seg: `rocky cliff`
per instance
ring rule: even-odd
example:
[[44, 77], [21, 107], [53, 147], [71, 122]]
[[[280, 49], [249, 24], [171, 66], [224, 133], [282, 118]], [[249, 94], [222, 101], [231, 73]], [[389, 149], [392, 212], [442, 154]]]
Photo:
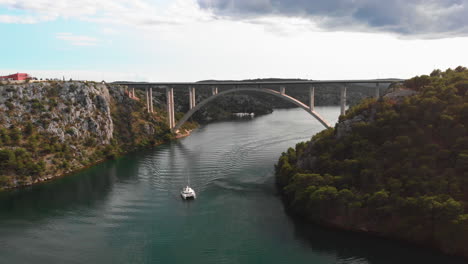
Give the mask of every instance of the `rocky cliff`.
[[98, 144], [109, 144], [113, 134], [114, 128], [113, 122], [111, 116], [110, 106], [111, 98], [107, 86], [102, 84], [97, 84], [87, 85], [83, 83], [71, 82], [67, 82], [62, 84], [54, 83], [37, 83], [9, 86], [0, 86], [0, 109], [4, 114], [0, 116], [0, 124], [5, 128], [9, 128], [13, 126], [20, 126], [26, 122], [30, 122], [36, 127], [38, 132], [46, 133], [62, 142], [74, 139], [92, 137], [96, 139]]
[[138, 100], [131, 99], [126, 95], [124, 87], [88, 82], [42, 82], [16, 85], [0, 85], [0, 188], [10, 188], [42, 181], [66, 174], [115, 156], [144, 146], [160, 144], [173, 138], [167, 125], [165, 112], [157, 108], [156, 114], [148, 114], [143, 103]]

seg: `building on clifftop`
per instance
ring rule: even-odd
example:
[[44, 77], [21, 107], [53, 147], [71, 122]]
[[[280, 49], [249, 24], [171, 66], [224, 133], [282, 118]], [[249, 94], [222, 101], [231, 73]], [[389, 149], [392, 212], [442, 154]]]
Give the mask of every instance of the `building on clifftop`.
[[31, 79], [33, 78], [28, 74], [26, 73], [16, 73], [14, 74], [13, 74], [5, 76], [0, 76], [0, 81], [21, 81]]

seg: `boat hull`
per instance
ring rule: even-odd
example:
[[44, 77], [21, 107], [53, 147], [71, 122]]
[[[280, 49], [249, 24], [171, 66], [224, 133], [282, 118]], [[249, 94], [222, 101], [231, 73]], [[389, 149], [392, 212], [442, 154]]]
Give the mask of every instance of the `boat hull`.
[[196, 198], [196, 194], [194, 190], [188, 186], [186, 186], [181, 192], [181, 194], [182, 198], [187, 200], [188, 199], [194, 199]]
[[187, 194], [181, 193], [181, 197], [186, 200], [192, 199], [192, 200], [196, 198], [196, 194]]

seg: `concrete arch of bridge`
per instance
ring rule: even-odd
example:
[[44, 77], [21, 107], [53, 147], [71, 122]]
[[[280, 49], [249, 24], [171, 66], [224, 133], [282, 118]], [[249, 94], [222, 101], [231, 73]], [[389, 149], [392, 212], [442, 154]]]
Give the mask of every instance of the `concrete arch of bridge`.
[[331, 127], [325, 119], [320, 116], [317, 112], [313, 111], [306, 105], [300, 101], [292, 97], [274, 90], [261, 88], [250, 88], [244, 87], [246, 88], [235, 88], [221, 92], [210, 97], [202, 101], [184, 115], [175, 126], [172, 131], [177, 131], [191, 116], [201, 108], [213, 100], [221, 96], [231, 93], [242, 91], [252, 91], [265, 93], [273, 95], [283, 99], [292, 103], [303, 109], [311, 115], [321, 123], [326, 129]]

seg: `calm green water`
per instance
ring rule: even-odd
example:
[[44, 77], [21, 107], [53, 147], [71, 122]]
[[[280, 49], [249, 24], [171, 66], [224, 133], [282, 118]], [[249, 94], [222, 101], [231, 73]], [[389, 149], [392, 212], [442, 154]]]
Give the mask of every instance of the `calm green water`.
[[[287, 215], [274, 186], [274, 165], [281, 152], [321, 130], [320, 124], [302, 110], [277, 110], [273, 114], [246, 121], [221, 122], [203, 127], [188, 137], [172, 144], [133, 154], [53, 182], [0, 195], [0, 263], [229, 263], [313, 263], [317, 264], [342, 263], [463, 263], [457, 260], [421, 249], [382, 240], [329, 230], [295, 222]], [[187, 174], [191, 176], [191, 184], [197, 192], [198, 200], [189, 202], [182, 201], [178, 193], [185, 183]], [[328, 120], [336, 120], [339, 108], [325, 107], [317, 110]]]

